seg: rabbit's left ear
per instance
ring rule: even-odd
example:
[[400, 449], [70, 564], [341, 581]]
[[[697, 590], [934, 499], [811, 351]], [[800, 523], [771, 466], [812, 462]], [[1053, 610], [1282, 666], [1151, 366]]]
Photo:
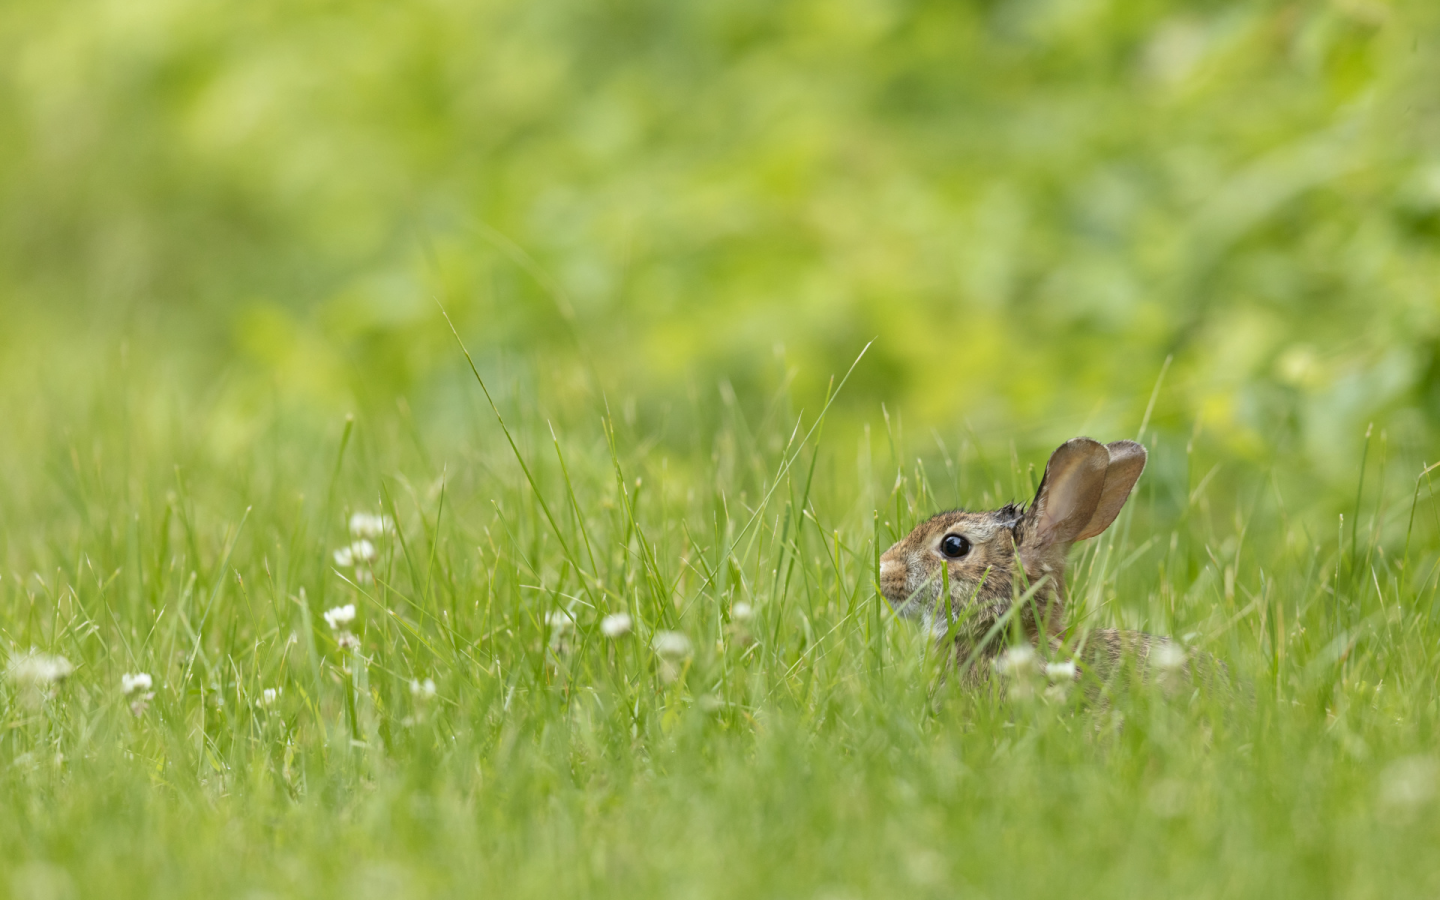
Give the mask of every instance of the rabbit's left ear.
[[1074, 539], [1083, 540], [1098, 535], [1110, 526], [1119, 513], [1144, 469], [1147, 461], [1147, 451], [1142, 445], [1134, 441], [1122, 440], [1105, 445], [1109, 458], [1104, 485], [1096, 508], [1088, 523]]
[[1090, 438], [1079, 437], [1066, 442], [1052, 454], [1034, 500], [1026, 511], [1022, 538], [1018, 550], [1027, 568], [1051, 569], [1063, 566], [1066, 552], [1071, 544], [1084, 533], [1099, 509], [1104, 494], [1111, 457], [1106, 447]]

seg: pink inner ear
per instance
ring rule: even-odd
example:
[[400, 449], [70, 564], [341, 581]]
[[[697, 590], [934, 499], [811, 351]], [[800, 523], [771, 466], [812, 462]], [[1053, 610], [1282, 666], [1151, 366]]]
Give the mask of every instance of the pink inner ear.
[[1068, 543], [1073, 541], [1092, 517], [1100, 500], [1104, 482], [1104, 469], [1092, 469], [1061, 480], [1050, 493], [1042, 519], [1042, 530], [1050, 534], [1052, 541]]
[[1049, 461], [1041, 488], [1036, 498], [1036, 527], [1030, 554], [1047, 552], [1052, 547], [1065, 547], [1075, 540], [1093, 516], [1102, 496], [1109, 454], [1104, 446], [1088, 438], [1076, 438], [1059, 447]]

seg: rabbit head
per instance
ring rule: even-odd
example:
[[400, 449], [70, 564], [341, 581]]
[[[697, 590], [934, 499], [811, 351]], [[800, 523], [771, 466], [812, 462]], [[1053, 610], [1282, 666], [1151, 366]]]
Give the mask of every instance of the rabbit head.
[[[1026, 507], [1011, 504], [997, 510], [977, 512], [956, 510], [933, 515], [883, 554], [880, 563], [881, 591], [900, 617], [920, 620], [941, 636], [954, 625], [960, 638], [981, 636], [1005, 615], [1017, 598], [1033, 587], [1032, 599], [1014, 617], [1034, 642], [1063, 635], [1066, 553], [1074, 542], [1099, 535], [1115, 520], [1146, 464], [1146, 449], [1134, 441], [1120, 441], [1105, 445], [1083, 436], [1064, 443], [1052, 454], [1034, 500]], [[948, 604], [942, 596], [946, 583], [950, 591]]]

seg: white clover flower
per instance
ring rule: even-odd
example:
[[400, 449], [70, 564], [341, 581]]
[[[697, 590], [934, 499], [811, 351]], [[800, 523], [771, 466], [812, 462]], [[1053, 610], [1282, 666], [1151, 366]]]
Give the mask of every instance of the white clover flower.
[[731, 611], [731, 621], [737, 623], [747, 623], [753, 618], [754, 612], [752, 607], [748, 602], [740, 601], [733, 604]]
[[410, 683], [410, 690], [412, 695], [420, 699], [429, 699], [435, 697], [437, 690], [434, 681], [430, 678], [426, 678], [423, 682], [418, 680], [412, 680]]
[[674, 631], [659, 631], [654, 635], [652, 646], [656, 653], [662, 657], [674, 659], [688, 657], [692, 651], [692, 646], [688, 637], [682, 633]]
[[340, 649], [354, 651], [359, 649], [360, 645], [359, 637], [347, 631], [342, 631], [336, 636], [337, 645]]
[[614, 639], [622, 637], [630, 633], [633, 628], [633, 618], [627, 613], [621, 612], [608, 615], [603, 618], [600, 625], [600, 630], [605, 637]]
[[342, 568], [357, 567], [374, 560], [377, 556], [377, 551], [373, 543], [365, 539], [360, 539], [347, 546], [336, 550], [333, 555], [336, 565]]
[[1045, 674], [1051, 681], [1072, 681], [1076, 679], [1077, 667], [1073, 661], [1063, 661], [1056, 663], [1048, 663], [1045, 667]]
[[570, 613], [563, 610], [554, 610], [549, 612], [545, 616], [545, 623], [550, 630], [555, 633], [561, 633], [566, 632], [573, 627], [574, 621]]
[[1151, 651], [1150, 658], [1156, 668], [1166, 671], [1171, 671], [1179, 669], [1186, 663], [1187, 654], [1183, 648], [1171, 642], [1164, 642]]
[[1019, 644], [1009, 648], [996, 659], [995, 666], [1000, 673], [1011, 676], [1025, 676], [1038, 674], [1040, 667], [1039, 659], [1033, 647], [1027, 644]]
[[17, 683], [33, 687], [46, 687], [61, 682], [74, 671], [74, 666], [62, 656], [47, 654], [33, 648], [26, 653], [13, 656], [7, 668], [7, 675]]
[[273, 706], [278, 700], [282, 692], [282, 688], [265, 688], [262, 692], [261, 701], [261, 705], [265, 707]]
[[122, 695], [134, 697], [129, 706], [130, 710], [135, 717], [141, 717], [146, 711], [150, 702], [154, 697], [153, 688], [153, 680], [148, 673], [122, 674], [121, 685]]
[[122, 694], [128, 695], [136, 691], [146, 692], [152, 690], [153, 682], [150, 675], [144, 672], [132, 674], [127, 673], [122, 675], [121, 684]]
[[336, 630], [343, 626], [353, 622], [356, 617], [356, 609], [353, 603], [332, 608], [324, 612], [323, 616], [327, 624], [332, 630]]
[[363, 538], [377, 538], [394, 533], [394, 521], [385, 515], [356, 512], [350, 517], [348, 525], [352, 535]]

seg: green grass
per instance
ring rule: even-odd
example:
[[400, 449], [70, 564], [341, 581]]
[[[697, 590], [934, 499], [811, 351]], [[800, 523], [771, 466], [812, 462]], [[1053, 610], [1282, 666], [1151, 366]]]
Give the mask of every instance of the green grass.
[[[1123, 692], [1104, 715], [1065, 701], [1004, 702], [944, 683], [919, 633], [892, 617], [875, 592], [875, 555], [915, 519], [939, 507], [1023, 497], [1047, 449], [953, 439], [945, 452], [908, 444], [893, 413], [870, 429], [818, 417], [825, 399], [777, 393], [736, 404], [696, 401], [695, 426], [651, 428], [603, 403], [567, 405], [544, 380], [508, 379], [495, 397], [515, 449], [478, 391], [452, 410], [318, 419], [279, 400], [247, 410], [166, 383], [162, 367], [133, 362], [109, 372], [88, 405], [8, 393], [8, 412], [28, 429], [0, 445], [0, 630], [13, 655], [32, 647], [67, 658], [76, 670], [47, 696], [29, 696], [12, 676], [0, 690], [0, 888], [16, 896], [1126, 896], [1421, 896], [1440, 889], [1436, 681], [1440, 634], [1435, 597], [1437, 505], [1404, 461], [1373, 439], [1356, 509], [1338, 530], [1312, 497], [1284, 495], [1281, 477], [1188, 447], [1186, 434], [1149, 433], [1154, 462], [1117, 527], [1074, 554], [1076, 622], [1127, 625], [1178, 636], [1223, 658], [1245, 689], [1243, 699]], [[334, 565], [352, 511], [384, 512], [399, 528], [377, 543], [373, 585]], [[354, 602], [359, 650], [342, 650], [321, 612]], [[120, 678], [139, 671], [154, 676], [154, 697], [137, 716]], [[660, 629], [686, 634], [694, 655], [667, 663], [652, 647]], [[598, 632], [602, 615], [625, 610], [635, 633], [613, 640]], [[740, 602], [754, 608], [749, 623], [731, 617]], [[1235, 474], [1205, 478], [1217, 461]], [[411, 690], [431, 678], [433, 699]]]

